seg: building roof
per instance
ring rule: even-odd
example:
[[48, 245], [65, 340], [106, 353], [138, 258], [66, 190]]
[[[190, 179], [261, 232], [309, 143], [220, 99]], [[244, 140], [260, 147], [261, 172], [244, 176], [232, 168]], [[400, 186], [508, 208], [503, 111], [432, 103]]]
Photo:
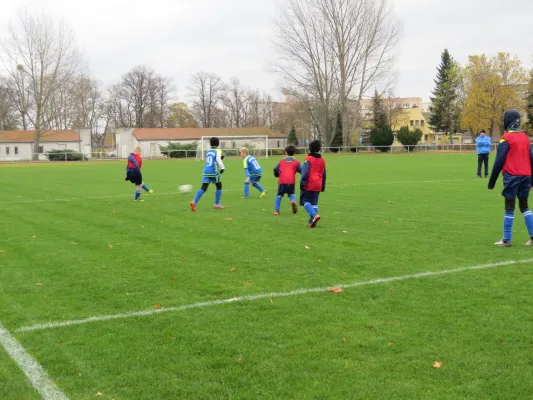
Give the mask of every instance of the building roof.
[[220, 137], [227, 136], [267, 136], [275, 138], [283, 138], [287, 135], [273, 131], [267, 128], [134, 128], [133, 134], [136, 139], [140, 141], [149, 140], [197, 140], [204, 136], [216, 136]]
[[[41, 133], [40, 142], [44, 143], [49, 142], [80, 142], [80, 135], [72, 130], [46, 130]], [[27, 131], [19, 130], [17, 131], [0, 131], [0, 143], [35, 143], [35, 131]]]

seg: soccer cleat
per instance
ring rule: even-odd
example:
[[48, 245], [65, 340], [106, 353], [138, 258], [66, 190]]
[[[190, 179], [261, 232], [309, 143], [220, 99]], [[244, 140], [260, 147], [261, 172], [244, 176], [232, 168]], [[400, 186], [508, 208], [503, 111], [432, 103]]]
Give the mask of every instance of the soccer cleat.
[[246, 199], [249, 197], [247, 196], [242, 196], [241, 199]]
[[152, 189], [151, 188], [148, 192], [148, 194], [153, 194], [154, 193]]
[[494, 244], [494, 245], [502, 247], [510, 247], [512, 246], [512, 242], [510, 241], [504, 241], [503, 239], [495, 243]]
[[316, 214], [312, 221], [308, 224], [309, 228], [315, 228], [317, 223], [319, 222], [321, 218], [320, 215]]
[[267, 191], [265, 190], [261, 193], [260, 198], [262, 198], [266, 197], [267, 193]]
[[297, 208], [296, 202], [292, 201], [291, 200], [291, 205], [293, 214], [296, 214], [298, 209]]
[[225, 206], [218, 204], [214, 204], [213, 207], [215, 209], [225, 209]]
[[275, 216], [279, 216], [280, 214], [280, 212], [279, 211], [275, 211], [274, 214]]
[[196, 203], [193, 201], [191, 201], [190, 204], [191, 211], [196, 212]]
[[134, 202], [144, 202], [144, 199], [139, 199], [141, 198], [137, 199], [134, 199]]
[[533, 239], [530, 238], [526, 244], [525, 245], [529, 247], [533, 246]]

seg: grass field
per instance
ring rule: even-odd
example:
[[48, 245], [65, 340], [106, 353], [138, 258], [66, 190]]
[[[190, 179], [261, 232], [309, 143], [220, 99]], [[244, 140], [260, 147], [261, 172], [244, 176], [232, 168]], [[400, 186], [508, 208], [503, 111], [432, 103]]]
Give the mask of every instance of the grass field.
[[[516, 213], [513, 248], [494, 248], [493, 243], [501, 238], [503, 202], [497, 191], [487, 191], [487, 180], [475, 178], [476, 155], [428, 155], [327, 156], [328, 186], [319, 203], [322, 219], [316, 229], [308, 229], [305, 211], [292, 216], [285, 198], [280, 217], [273, 216], [276, 181], [270, 173], [277, 159], [259, 160], [266, 172], [262, 182], [270, 194], [263, 200], [255, 190], [251, 199], [241, 200], [243, 176], [240, 159], [227, 159], [222, 202], [228, 209], [213, 210], [214, 187], [209, 189], [193, 214], [187, 205], [193, 196], [176, 193], [179, 184], [199, 185], [202, 163], [184, 160], [146, 161], [142, 171], [146, 182], [156, 192], [141, 203], [132, 202], [133, 186], [124, 182], [124, 163], [25, 165], [0, 167], [0, 329], [0, 338], [11, 336], [40, 364], [59, 392], [69, 399], [509, 399], [533, 398], [533, 249], [523, 246], [528, 238], [522, 218]], [[0, 400], [54, 398], [39, 394], [11, 356], [0, 345]], [[328, 292], [327, 288], [345, 284], [343, 293]]]

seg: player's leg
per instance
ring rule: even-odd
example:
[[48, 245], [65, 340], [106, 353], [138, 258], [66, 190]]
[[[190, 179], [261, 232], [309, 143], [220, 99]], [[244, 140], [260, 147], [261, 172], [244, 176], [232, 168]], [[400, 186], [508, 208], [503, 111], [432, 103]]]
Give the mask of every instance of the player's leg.
[[197, 192], [193, 200], [193, 201], [190, 202], [190, 206], [192, 211], [196, 211], [196, 205], [200, 200], [203, 195], [207, 190], [209, 185], [210, 179], [211, 178], [205, 177], [202, 180], [202, 185], [200, 189]]
[[523, 215], [524, 219], [528, 232], [530, 238], [526, 244], [526, 246], [533, 246], [533, 213], [529, 208], [528, 201], [529, 195], [531, 188], [531, 177], [524, 177], [519, 187], [518, 196], [519, 202], [519, 206], [520, 210]]
[[312, 228], [316, 227], [316, 224], [319, 222], [321, 218], [319, 214], [318, 203], [320, 192], [314, 192], [314, 194], [312, 204], [313, 209], [315, 213], [315, 215], [312, 220], [310, 226]]
[[316, 215], [315, 209], [314, 208], [312, 204], [313, 200], [313, 192], [305, 191], [301, 191], [300, 200], [300, 205], [302, 205], [309, 215], [310, 217], [308, 224], [309, 227], [311, 227], [312, 222]]
[[218, 178], [216, 184], [215, 203], [213, 206], [213, 208], [218, 209], [224, 209], [225, 207], [221, 205], [220, 204], [221, 197], [222, 193], [222, 183], [220, 182], [220, 178]]
[[139, 198], [141, 197], [142, 181], [142, 175], [139, 170], [138, 172], [135, 173], [134, 182], [136, 189], [134, 197], [134, 201], [143, 201]]
[[483, 161], [483, 156], [482, 154], [478, 154], [478, 161], [477, 176], [481, 178], [482, 177], [481, 172], [482, 165]]
[[518, 189], [519, 177], [514, 176], [504, 173], [503, 178], [503, 182], [504, 188], [501, 194], [505, 199], [505, 207], [503, 237], [500, 241], [495, 243], [495, 245], [500, 246], [510, 247], [512, 239], [512, 231], [514, 220], [515, 201], [518, 194]]
[[258, 190], [261, 194], [260, 197], [265, 197], [267, 193], [265, 190], [259, 183], [261, 179], [261, 176], [256, 176], [252, 178], [251, 177], [252, 186]]
[[280, 213], [280, 209], [282, 197], [283, 197], [284, 193], [283, 189], [284, 185], [280, 184], [278, 184], [278, 190], [277, 195], [275, 201], [275, 206], [274, 215], [279, 215]]
[[489, 173], [488, 166], [489, 154], [485, 154], [484, 157], [484, 167], [485, 177], [488, 177]]
[[143, 181], [142, 184], [142, 189], [143, 189], [150, 194], [154, 193], [153, 192], [153, 190], [151, 190]]
[[246, 178], [244, 182], [244, 196], [241, 198], [248, 198], [249, 196], [249, 187], [250, 183], [248, 182], [248, 178]]
[[289, 184], [291, 185], [288, 185], [287, 193], [289, 197], [292, 210], [293, 214], [296, 214], [298, 209], [297, 208], [295, 192], [295, 185], [293, 184]]

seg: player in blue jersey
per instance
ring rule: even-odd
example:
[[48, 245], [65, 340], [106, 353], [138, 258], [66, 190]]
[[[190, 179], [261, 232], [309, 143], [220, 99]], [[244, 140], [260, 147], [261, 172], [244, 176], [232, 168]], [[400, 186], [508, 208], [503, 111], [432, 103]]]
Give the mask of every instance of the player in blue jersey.
[[262, 175], [262, 169], [257, 161], [253, 155], [249, 155], [249, 149], [245, 147], [240, 149], [241, 158], [242, 157], [244, 158], [243, 165], [246, 177], [244, 184], [244, 195], [242, 198], [249, 198], [249, 186], [250, 184], [258, 190], [261, 194], [260, 196], [261, 198], [266, 196], [267, 192], [259, 183], [261, 179]]
[[214, 183], [216, 186], [215, 202], [212, 208], [219, 209], [224, 209], [225, 207], [220, 204], [220, 202], [222, 191], [221, 174], [223, 173], [225, 168], [222, 160], [223, 158], [221, 150], [218, 149], [219, 143], [219, 139], [213, 136], [210, 140], [211, 149], [206, 152], [205, 157], [205, 164], [202, 177], [202, 186], [198, 191], [193, 201], [190, 202], [190, 208], [194, 213], [196, 210], [196, 205], [206, 191], [210, 183]]

